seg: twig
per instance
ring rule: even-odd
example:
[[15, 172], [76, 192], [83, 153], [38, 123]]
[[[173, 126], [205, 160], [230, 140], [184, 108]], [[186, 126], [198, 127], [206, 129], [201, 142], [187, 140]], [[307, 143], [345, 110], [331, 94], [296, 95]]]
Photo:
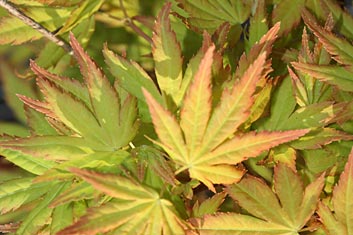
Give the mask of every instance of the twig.
[[58, 37], [54, 35], [54, 34], [44, 27], [31, 18], [27, 16], [6, 0], [0, 0], [0, 6], [6, 9], [9, 13], [22, 21], [37, 31], [41, 33], [45, 37], [51, 41], [55, 43], [71, 54], [72, 54], [72, 49], [70, 45]]
[[119, 0], [120, 6], [123, 12], [124, 16], [124, 23], [132, 29], [139, 35], [141, 36], [147, 41], [151, 44], [152, 44], [152, 39], [138, 27], [128, 15], [123, 3], [123, 0]]

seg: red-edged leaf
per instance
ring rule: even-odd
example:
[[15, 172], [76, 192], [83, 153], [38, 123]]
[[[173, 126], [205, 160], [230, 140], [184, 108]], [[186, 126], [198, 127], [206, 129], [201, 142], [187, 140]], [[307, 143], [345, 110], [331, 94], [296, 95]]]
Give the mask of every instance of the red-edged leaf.
[[280, 224], [289, 225], [287, 221], [288, 217], [282, 208], [276, 196], [269, 186], [262, 180], [258, 178], [249, 176], [242, 179], [239, 183], [231, 185], [226, 188], [226, 192], [235, 200], [238, 202], [241, 207], [245, 209], [250, 213], [259, 218], [267, 221]]
[[297, 140], [290, 143], [290, 145], [296, 149], [316, 149], [320, 148], [325, 145], [330, 144], [331, 142], [343, 140], [352, 140], [353, 136], [350, 134], [331, 128], [322, 128], [315, 130], [314, 130], [302, 137]]
[[41, 79], [43, 80], [38, 80], [38, 84], [44, 94], [45, 98], [49, 105], [51, 110], [55, 115], [57, 120], [62, 122], [68, 127], [83, 137], [88, 141], [102, 144], [103, 146], [110, 142], [108, 138], [107, 138], [106, 134], [97, 121], [93, 113], [81, 102], [75, 99], [69, 94], [60, 90], [54, 85], [48, 81]]
[[279, 164], [275, 167], [274, 180], [274, 184], [275, 190], [284, 211], [287, 215], [292, 224], [296, 224], [298, 220], [298, 208], [300, 208], [303, 198], [304, 192], [304, 188], [303, 183], [299, 175], [290, 168], [284, 164]]
[[323, 29], [318, 23], [312, 14], [307, 10], [303, 9], [302, 14], [305, 23], [313, 32], [318, 38], [325, 48], [330, 54], [334, 56], [333, 58], [338, 62], [345, 65], [353, 65], [353, 46], [349, 42], [334, 35], [333, 33]]
[[211, 198], [207, 199], [200, 204], [199, 203], [197, 200], [195, 204], [194, 205], [192, 210], [193, 216], [194, 217], [201, 217], [207, 214], [212, 214], [216, 212], [220, 206], [224, 201], [226, 196], [226, 194], [225, 192], [221, 192], [221, 193], [216, 194]]
[[152, 189], [132, 181], [122, 176], [75, 169], [71, 171], [91, 184], [95, 188], [117, 199], [109, 202], [105, 205], [95, 208], [91, 208], [86, 215], [80, 218], [77, 222], [58, 233], [60, 235], [86, 234], [88, 235], [103, 232], [113, 231], [120, 234], [126, 233], [131, 234], [174, 234], [178, 235], [185, 234], [184, 229], [186, 229], [186, 223], [182, 222], [172, 203], [165, 199], [161, 198], [157, 192]]
[[352, 92], [353, 90], [353, 77], [352, 72], [343, 67], [336, 66], [332, 65], [323, 65], [309, 64], [296, 62], [292, 62], [293, 67], [298, 70], [307, 74], [321, 81], [326, 82], [329, 84], [337, 86], [340, 90]]
[[[131, 110], [136, 115], [129, 115], [124, 117], [132, 120], [127, 119], [125, 120], [120, 120], [120, 101], [116, 91], [102, 72], [84, 51], [72, 34], [70, 36], [72, 48], [80, 66], [81, 72], [87, 85], [93, 110], [95, 118], [96, 118], [108, 139], [106, 143], [115, 148], [119, 148], [125, 146], [134, 136], [134, 135], [128, 139], [122, 138], [117, 134], [122, 131], [121, 126], [129, 128], [128, 124], [133, 125], [136, 118], [137, 111], [135, 102], [129, 104], [134, 105]], [[132, 130], [124, 130], [124, 134]]]
[[166, 110], [154, 99], [150, 93], [143, 89], [143, 92], [146, 98], [147, 103], [151, 114], [153, 123], [158, 136], [161, 143], [166, 147], [165, 150], [175, 161], [180, 162], [186, 162], [187, 156], [187, 150], [182, 133], [181, 129], [178, 123], [175, 119], [171, 114], [171, 113]]
[[167, 95], [171, 96], [171, 97], [177, 105], [181, 102], [180, 96], [178, 95], [181, 83], [182, 77], [182, 59], [180, 46], [176, 39], [176, 34], [172, 31], [169, 18], [169, 14], [171, 6], [171, 3], [167, 3], [162, 9], [158, 15], [154, 30], [154, 34], [152, 38], [153, 42], [153, 46], [152, 50], [153, 56], [155, 63], [155, 70], [158, 83], [162, 91]]
[[207, 50], [207, 51], [200, 64], [199, 68], [184, 100], [180, 116], [180, 126], [184, 134], [186, 143], [189, 151], [189, 154], [192, 155], [196, 148], [200, 146], [209, 118], [211, 110], [211, 97], [212, 93], [211, 86], [211, 68], [212, 68], [214, 45]]
[[235, 85], [231, 91], [225, 90], [223, 93], [219, 104], [214, 111], [210, 119], [204, 136], [202, 145], [205, 152], [213, 149], [223, 142], [228, 137], [235, 132], [240, 125], [244, 122], [249, 115], [249, 109], [253, 103], [253, 95], [255, 91], [256, 85], [259, 79], [264, 76], [263, 73], [266, 57], [266, 53], [262, 53], [248, 69], [241, 79]]
[[88, 91], [83, 84], [82, 84], [77, 80], [71, 79], [53, 74], [45, 70], [38, 66], [35, 62], [31, 60], [30, 63], [31, 70], [38, 76], [38, 79], [47, 79], [54, 83], [54, 84], [67, 92], [69, 92], [73, 95], [78, 98], [87, 105], [87, 107], [91, 108], [91, 104], [89, 95]]
[[213, 164], [236, 164], [241, 162], [248, 158], [257, 156], [263, 151], [267, 150], [280, 144], [285, 143], [298, 138], [306, 134], [310, 130], [292, 130], [294, 131], [276, 132], [259, 132], [261, 133], [250, 132], [242, 135], [236, 136], [230, 140], [221, 145], [213, 151], [208, 155], [200, 159], [200, 161], [207, 161]]

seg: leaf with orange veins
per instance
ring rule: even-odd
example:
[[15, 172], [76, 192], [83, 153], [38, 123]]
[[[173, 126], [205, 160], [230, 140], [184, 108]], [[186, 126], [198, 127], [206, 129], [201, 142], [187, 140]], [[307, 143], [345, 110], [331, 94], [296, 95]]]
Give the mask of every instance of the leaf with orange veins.
[[266, 61], [266, 54], [264, 51], [247, 70], [239, 81], [233, 87], [232, 91], [225, 90], [222, 95], [219, 105], [217, 106], [212, 114], [205, 132], [202, 144], [202, 149], [201, 153], [205, 153], [214, 149], [224, 141], [237, 130], [238, 127], [247, 119], [250, 114], [249, 110], [254, 101], [253, 97], [256, 87], [256, 85], [260, 78], [261, 78], [267, 75], [263, 73]]
[[278, 132], [266, 132], [266, 131], [258, 133], [253, 132], [245, 133], [245, 134], [233, 137], [231, 140], [227, 141], [208, 154], [195, 160], [195, 163], [201, 164], [205, 162], [212, 165], [221, 164], [230, 164], [234, 165], [239, 163], [251, 157], [256, 157], [262, 152], [270, 149], [281, 144], [297, 139], [302, 136], [309, 132], [309, 130], [304, 129], [302, 130], [297, 130]]
[[353, 216], [352, 218], [353, 210], [353, 205], [352, 201], [353, 195], [353, 149], [350, 154], [344, 170], [341, 175], [338, 183], [335, 187], [333, 191], [332, 204], [333, 202], [334, 214], [322, 203], [320, 203], [318, 213], [325, 227], [328, 231], [330, 235], [338, 234], [342, 234], [347, 235], [353, 234]]
[[302, 15], [303, 19], [305, 23], [315, 35], [323, 45], [327, 51], [331, 54], [336, 61], [340, 63], [345, 65], [349, 65], [349, 66], [353, 64], [353, 46], [346, 40], [342, 39], [338, 37], [332, 33], [322, 28], [318, 23], [314, 16], [307, 10], [303, 8]]
[[184, 134], [185, 139], [190, 155], [194, 153], [196, 148], [200, 146], [209, 118], [211, 110], [211, 95], [212, 97], [211, 82], [212, 68], [214, 45], [212, 45], [207, 51], [204, 56], [195, 75], [194, 82], [192, 83], [184, 100], [180, 116], [180, 126]]
[[[180, 163], [186, 163], [188, 155], [187, 150], [181, 129], [177, 121], [170, 112], [164, 109], [152, 96], [149, 92], [142, 88], [147, 103], [151, 114], [153, 124], [156, 132], [161, 143], [160, 145], [170, 156], [174, 160]], [[155, 143], [158, 144], [158, 142]]]
[[176, 39], [176, 35], [174, 31], [172, 31], [170, 22], [169, 18], [169, 14], [171, 7], [171, 3], [167, 3], [162, 9], [159, 14], [155, 25], [153, 37], [152, 36], [153, 43], [152, 50], [153, 56], [155, 63], [155, 70], [158, 83], [161, 89], [165, 94], [170, 95], [176, 104], [179, 105], [181, 101], [181, 96], [179, 95], [182, 78], [182, 58], [180, 45]]
[[108, 137], [109, 144], [117, 148], [122, 147], [124, 140], [121, 140], [118, 134], [121, 130], [120, 109], [120, 101], [118, 95], [116, 91], [111, 85], [109, 81], [95, 63], [88, 55], [83, 49], [73, 35], [74, 34], [70, 34], [70, 42], [74, 52], [74, 54], [80, 66], [80, 70], [87, 85], [90, 98], [94, 114], [101, 127], [104, 129]]

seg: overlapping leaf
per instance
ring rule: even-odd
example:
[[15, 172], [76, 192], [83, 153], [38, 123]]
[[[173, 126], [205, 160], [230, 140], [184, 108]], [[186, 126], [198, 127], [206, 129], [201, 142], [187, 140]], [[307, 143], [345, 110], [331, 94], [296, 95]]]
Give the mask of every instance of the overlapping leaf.
[[322, 175], [316, 180], [304, 189], [300, 176], [284, 164], [280, 164], [276, 166], [274, 176], [274, 186], [276, 195], [272, 190], [264, 181], [254, 177], [246, 177], [239, 183], [228, 186], [226, 190], [231, 197], [239, 203], [239, 205], [254, 216], [231, 213], [225, 214], [221, 213], [205, 216], [200, 224], [200, 231], [202, 235], [216, 234], [220, 235], [227, 234], [231, 234], [248, 235], [253, 234], [266, 235], [271, 234], [292, 235], [297, 234], [303, 228], [315, 211], [317, 202], [324, 184], [324, 175]]
[[194, 27], [200, 29], [205, 29], [212, 32], [222, 24], [222, 23], [227, 22], [231, 23], [233, 25], [238, 24], [242, 24], [247, 19], [250, 14], [251, 9], [251, 5], [246, 1], [241, 0], [237, 1], [211, 1], [209, 0], [205, 1], [199, 0], [195, 1], [191, 0], [178, 0], [178, 1], [189, 15], [188, 22]]
[[74, 136], [41, 136], [22, 139], [11, 140], [0, 143], [1, 147], [21, 152], [28, 155], [44, 157], [52, 160], [59, 161], [73, 159], [84, 156], [93, 151], [113, 151], [127, 145], [135, 135], [138, 127], [137, 119], [136, 100], [130, 96], [121, 104], [116, 90], [110, 84], [108, 80], [83, 50], [72, 35], [71, 40], [72, 46], [80, 66], [81, 71], [84, 77], [85, 84], [82, 84], [77, 81], [55, 75], [45, 71], [32, 62], [32, 67], [34, 71], [38, 76], [38, 84], [45, 97], [45, 101], [37, 101], [21, 96], [20, 97], [28, 106], [46, 115], [48, 121], [59, 133], [62, 132], [67, 135], [76, 135]]
[[[297, 25], [298, 25], [301, 19], [301, 15], [300, 14], [302, 9], [304, 8], [305, 0], [283, 0], [279, 2], [279, 3], [273, 11], [272, 16], [274, 22], [281, 22], [281, 28], [280, 32], [283, 33], [288, 33]], [[289, 13], [288, 8], [292, 9]]]
[[266, 54], [262, 53], [247, 70], [231, 90], [224, 91], [220, 102], [211, 115], [210, 99], [211, 95], [211, 67], [214, 47], [212, 45], [207, 51], [201, 62], [198, 70], [183, 102], [180, 117], [180, 123], [153, 98], [148, 92], [144, 91], [155, 128], [159, 138], [159, 144], [180, 167], [179, 171], [188, 169], [191, 177], [200, 180], [212, 190], [214, 190], [213, 185], [217, 183], [229, 184], [238, 181], [244, 172], [233, 166], [248, 158], [257, 156], [263, 151], [280, 144], [297, 138], [305, 134], [307, 130], [302, 130], [283, 132], [246, 133], [227, 140], [248, 117], [250, 108], [253, 103], [253, 96], [258, 80], [269, 72], [265, 65], [266, 61]]
[[66, 228], [57, 234], [63, 235], [78, 234], [94, 234], [111, 231], [121, 234], [155, 234], [172, 235], [185, 234], [184, 230], [187, 229], [186, 223], [182, 222], [171, 202], [160, 197], [157, 192], [152, 189], [132, 181], [122, 176], [103, 174], [95, 172], [73, 169], [74, 173], [88, 182], [94, 187], [110, 196], [117, 198], [97, 208], [91, 208], [86, 215], [82, 217], [74, 224]]
[[[27, 25], [17, 18], [9, 16], [1, 19], [0, 28], [0, 44], [20, 44], [31, 40], [35, 40], [43, 37], [43, 35], [34, 29]], [[27, 9], [26, 14], [33, 19], [48, 29], [48, 30], [53, 31], [57, 29], [59, 25], [63, 24], [70, 15], [72, 8], [61, 8], [39, 7], [31, 7]]]
[[334, 213], [322, 202], [320, 202], [319, 207], [318, 213], [326, 229], [330, 235], [339, 234], [345, 235], [349, 235], [353, 233], [353, 220], [352, 216], [353, 210], [353, 206], [351, 202], [351, 198], [353, 197], [353, 151], [352, 151], [347, 162], [344, 170], [340, 177], [338, 184], [334, 188], [332, 201]]

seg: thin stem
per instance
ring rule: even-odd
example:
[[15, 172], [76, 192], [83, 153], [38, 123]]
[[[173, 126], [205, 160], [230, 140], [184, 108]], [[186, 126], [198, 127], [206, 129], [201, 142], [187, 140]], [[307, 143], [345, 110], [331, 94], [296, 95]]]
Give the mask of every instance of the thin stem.
[[51, 41], [55, 43], [71, 54], [72, 54], [72, 49], [70, 45], [58, 37], [54, 35], [54, 34], [44, 27], [31, 18], [27, 16], [6, 0], [0, 0], [0, 6], [6, 9], [9, 13], [22, 21], [37, 31], [41, 33], [45, 37]]
[[123, 0], [119, 0], [120, 6], [123, 12], [125, 20], [124, 18], [124, 20], [125, 24], [135, 31], [137, 34], [141, 36], [147, 41], [151, 44], [152, 44], [152, 39], [139, 28], [128, 15], [123, 3]]

